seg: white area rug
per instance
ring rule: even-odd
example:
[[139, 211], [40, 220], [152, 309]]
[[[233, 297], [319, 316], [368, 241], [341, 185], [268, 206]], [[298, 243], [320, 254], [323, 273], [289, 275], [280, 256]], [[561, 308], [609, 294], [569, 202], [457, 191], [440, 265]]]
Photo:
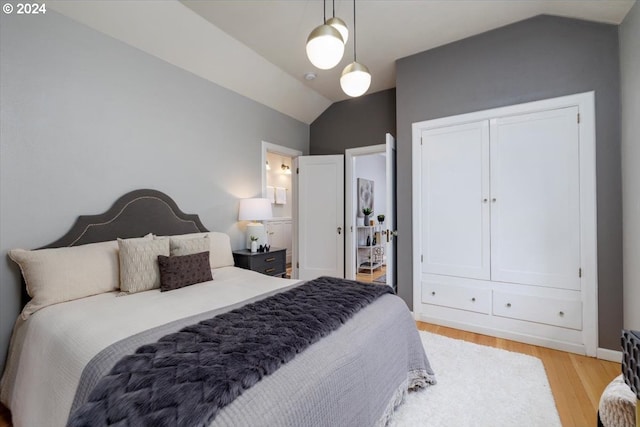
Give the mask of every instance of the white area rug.
[[437, 384], [420, 391], [409, 394], [397, 410], [389, 425], [393, 426], [492, 427], [514, 426], [548, 427], [561, 426], [559, 417], [544, 368], [540, 359], [530, 356], [467, 342], [421, 331], [420, 335], [437, 379]]

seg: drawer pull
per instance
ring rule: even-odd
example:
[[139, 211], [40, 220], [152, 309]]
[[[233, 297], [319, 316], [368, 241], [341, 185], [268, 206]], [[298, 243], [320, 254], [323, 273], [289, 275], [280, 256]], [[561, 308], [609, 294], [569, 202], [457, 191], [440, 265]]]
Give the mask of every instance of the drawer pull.
[[270, 269], [266, 269], [265, 272], [267, 273], [271, 273], [275, 271], [275, 268], [268, 268]]
[[559, 314], [560, 317], [563, 317], [565, 313], [562, 311], [560, 311]]
[[507, 303], [506, 306], [506, 307], [510, 308], [511, 307], [511, 303]]
[[431, 293], [432, 296], [435, 296], [436, 294], [435, 290], [434, 292], [433, 290]]
[[475, 296], [474, 298], [473, 296], [471, 299], [472, 302], [475, 302], [476, 300]]
[[266, 258], [265, 261], [268, 262], [272, 262], [276, 260], [276, 258], [274, 257], [270, 257], [272, 258]]

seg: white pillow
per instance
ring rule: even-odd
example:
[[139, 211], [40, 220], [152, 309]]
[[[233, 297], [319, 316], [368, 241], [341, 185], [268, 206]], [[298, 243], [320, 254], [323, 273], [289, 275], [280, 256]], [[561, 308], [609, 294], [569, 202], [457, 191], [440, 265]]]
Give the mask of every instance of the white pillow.
[[134, 293], [150, 290], [160, 287], [160, 273], [157, 259], [159, 255], [170, 256], [170, 244], [169, 239], [159, 239], [135, 238], [133, 239], [118, 239], [120, 272], [120, 287], [123, 292]]
[[32, 298], [23, 309], [21, 316], [25, 320], [33, 313], [46, 306], [102, 293], [113, 291], [119, 289], [118, 245], [116, 241], [110, 241], [69, 247], [33, 250], [16, 249], [9, 251], [10, 258], [19, 265], [26, 284], [28, 294]]
[[212, 269], [228, 266], [234, 266], [234, 260], [229, 237], [226, 233], [212, 232], [206, 233], [195, 233], [171, 236], [171, 239], [190, 239], [207, 236], [210, 242], [210, 264]]
[[170, 237], [170, 256], [179, 256], [190, 255], [205, 252], [210, 252], [210, 245], [208, 236], [206, 235], [203, 237], [197, 237], [188, 239], [186, 238], [180, 238]]

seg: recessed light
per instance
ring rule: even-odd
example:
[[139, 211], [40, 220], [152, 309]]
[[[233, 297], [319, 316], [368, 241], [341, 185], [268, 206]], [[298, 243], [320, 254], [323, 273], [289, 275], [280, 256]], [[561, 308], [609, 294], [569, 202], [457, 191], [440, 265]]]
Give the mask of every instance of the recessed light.
[[309, 81], [314, 80], [317, 76], [318, 75], [314, 72], [308, 72], [304, 74], [304, 76], [305, 80]]

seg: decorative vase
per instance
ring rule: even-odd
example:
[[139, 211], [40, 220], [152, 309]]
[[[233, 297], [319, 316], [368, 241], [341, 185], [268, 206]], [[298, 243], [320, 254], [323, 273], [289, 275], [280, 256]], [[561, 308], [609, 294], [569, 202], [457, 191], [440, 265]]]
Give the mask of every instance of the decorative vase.
[[363, 222], [365, 226], [369, 225], [369, 215], [366, 215], [365, 213], [364, 218], [364, 222]]
[[251, 253], [256, 253], [257, 251], [258, 246], [257, 241], [251, 241], [251, 245], [250, 249]]

